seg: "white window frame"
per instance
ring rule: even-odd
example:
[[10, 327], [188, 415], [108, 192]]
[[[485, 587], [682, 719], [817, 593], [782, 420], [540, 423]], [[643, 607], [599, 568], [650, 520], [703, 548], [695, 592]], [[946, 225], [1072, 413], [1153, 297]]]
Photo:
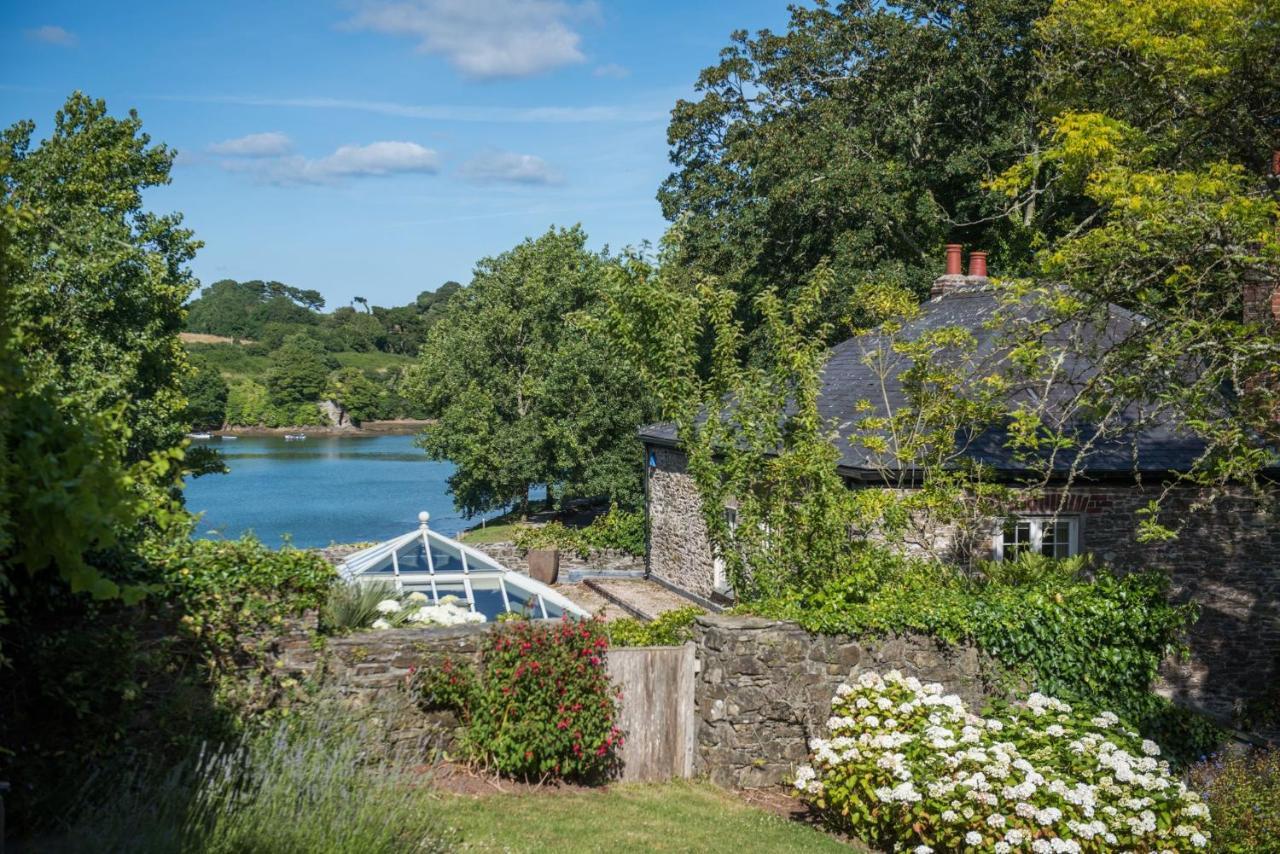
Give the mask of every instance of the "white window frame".
[[[728, 595], [732, 593], [732, 587], [727, 576], [727, 567], [723, 556], [717, 551], [713, 558], [713, 590], [718, 593]], [[737, 507], [727, 505], [722, 511], [731, 537], [736, 530], [738, 524]]]
[[998, 520], [993, 535], [993, 559], [999, 561], [1005, 560], [1004, 547], [1004, 531], [1007, 523], [1028, 523], [1030, 528], [1029, 552], [1036, 554], [1041, 554], [1044, 532], [1047, 525], [1065, 522], [1068, 526], [1068, 542], [1067, 557], [1080, 555], [1080, 536], [1081, 522], [1080, 517], [1072, 515], [1032, 515], [1018, 514]]

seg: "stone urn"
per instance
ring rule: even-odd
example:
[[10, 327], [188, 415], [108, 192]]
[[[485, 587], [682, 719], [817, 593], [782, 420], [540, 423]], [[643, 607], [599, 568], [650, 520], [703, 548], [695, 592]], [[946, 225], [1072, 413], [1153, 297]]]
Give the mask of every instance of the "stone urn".
[[555, 584], [558, 578], [559, 564], [559, 549], [552, 548], [550, 549], [533, 549], [529, 551], [527, 557], [529, 576], [535, 580], [550, 585]]

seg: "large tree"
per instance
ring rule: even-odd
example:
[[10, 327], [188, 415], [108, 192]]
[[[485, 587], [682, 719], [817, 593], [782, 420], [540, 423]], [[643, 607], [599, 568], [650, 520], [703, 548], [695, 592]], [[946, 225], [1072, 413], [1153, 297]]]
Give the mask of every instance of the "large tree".
[[668, 133], [675, 170], [659, 192], [665, 215], [681, 230], [679, 263], [717, 277], [745, 297], [739, 305], [749, 310], [754, 296], [775, 285], [787, 296], [826, 257], [837, 281], [824, 311], [836, 336], [847, 330], [844, 317], [862, 318], [852, 284], [869, 279], [892, 280], [926, 294], [945, 241], [958, 240], [992, 250], [1007, 267], [1023, 258], [1028, 229], [1000, 215], [1006, 202], [981, 192], [983, 182], [1018, 160], [1035, 143], [1036, 115], [1028, 98], [1036, 80], [1035, 21], [1048, 8], [1048, 0], [907, 0], [887, 3], [853, 0], [835, 5], [795, 6], [787, 32], [735, 33], [718, 64], [703, 71], [696, 85], [702, 98], [676, 104]]
[[339, 367], [336, 360], [328, 354], [319, 342], [303, 333], [289, 336], [272, 355], [273, 366], [266, 378], [266, 384], [272, 404], [283, 407], [318, 401], [325, 389], [329, 373]]
[[182, 307], [196, 284], [187, 266], [199, 245], [178, 214], [157, 214], [143, 208], [143, 191], [167, 183], [175, 152], [162, 145], [152, 145], [135, 112], [121, 119], [108, 115], [105, 103], [75, 92], [56, 115], [50, 137], [33, 146], [34, 122], [21, 121], [0, 133], [0, 181], [12, 205], [24, 214], [13, 225], [13, 249], [19, 262], [12, 275], [12, 311], [24, 321], [24, 367], [33, 378], [101, 413], [121, 405], [129, 431], [125, 457], [134, 462], [179, 444], [184, 430], [182, 380], [188, 368], [177, 334], [182, 324]]
[[605, 344], [588, 320], [600, 303], [608, 258], [586, 249], [587, 234], [578, 227], [551, 230], [502, 254], [478, 262], [472, 284], [452, 296], [424, 346], [410, 393], [437, 422], [425, 432], [421, 441], [432, 458], [452, 460], [458, 467], [450, 482], [457, 505], [470, 514], [515, 504], [527, 511], [530, 489], [546, 483], [554, 496], [607, 496], [628, 505], [639, 501], [641, 460], [635, 429], [650, 413], [647, 397], [625, 362], [605, 357]]

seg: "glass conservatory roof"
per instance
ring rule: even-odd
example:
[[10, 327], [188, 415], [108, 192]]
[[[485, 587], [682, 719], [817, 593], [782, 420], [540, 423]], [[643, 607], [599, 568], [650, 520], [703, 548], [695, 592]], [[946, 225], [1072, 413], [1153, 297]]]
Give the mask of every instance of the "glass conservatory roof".
[[429, 529], [427, 512], [419, 513], [419, 529], [349, 555], [339, 568], [341, 575], [350, 582], [390, 582], [401, 592], [420, 592], [430, 597], [434, 605], [449, 595], [465, 601], [471, 611], [482, 613], [489, 621], [508, 611], [534, 618], [558, 618], [565, 614], [586, 619], [590, 614], [546, 585], [506, 568], [484, 553]]

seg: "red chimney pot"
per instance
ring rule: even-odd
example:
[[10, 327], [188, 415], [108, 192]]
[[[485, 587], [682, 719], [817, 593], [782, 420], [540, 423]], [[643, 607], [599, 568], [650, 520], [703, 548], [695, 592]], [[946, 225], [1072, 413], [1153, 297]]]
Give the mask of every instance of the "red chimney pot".
[[972, 277], [987, 277], [987, 259], [988, 253], [985, 251], [972, 251], [969, 257], [969, 266], [968, 275]]
[[962, 258], [963, 246], [960, 244], [947, 244], [945, 248], [946, 252], [946, 260], [945, 275], [962, 275]]

